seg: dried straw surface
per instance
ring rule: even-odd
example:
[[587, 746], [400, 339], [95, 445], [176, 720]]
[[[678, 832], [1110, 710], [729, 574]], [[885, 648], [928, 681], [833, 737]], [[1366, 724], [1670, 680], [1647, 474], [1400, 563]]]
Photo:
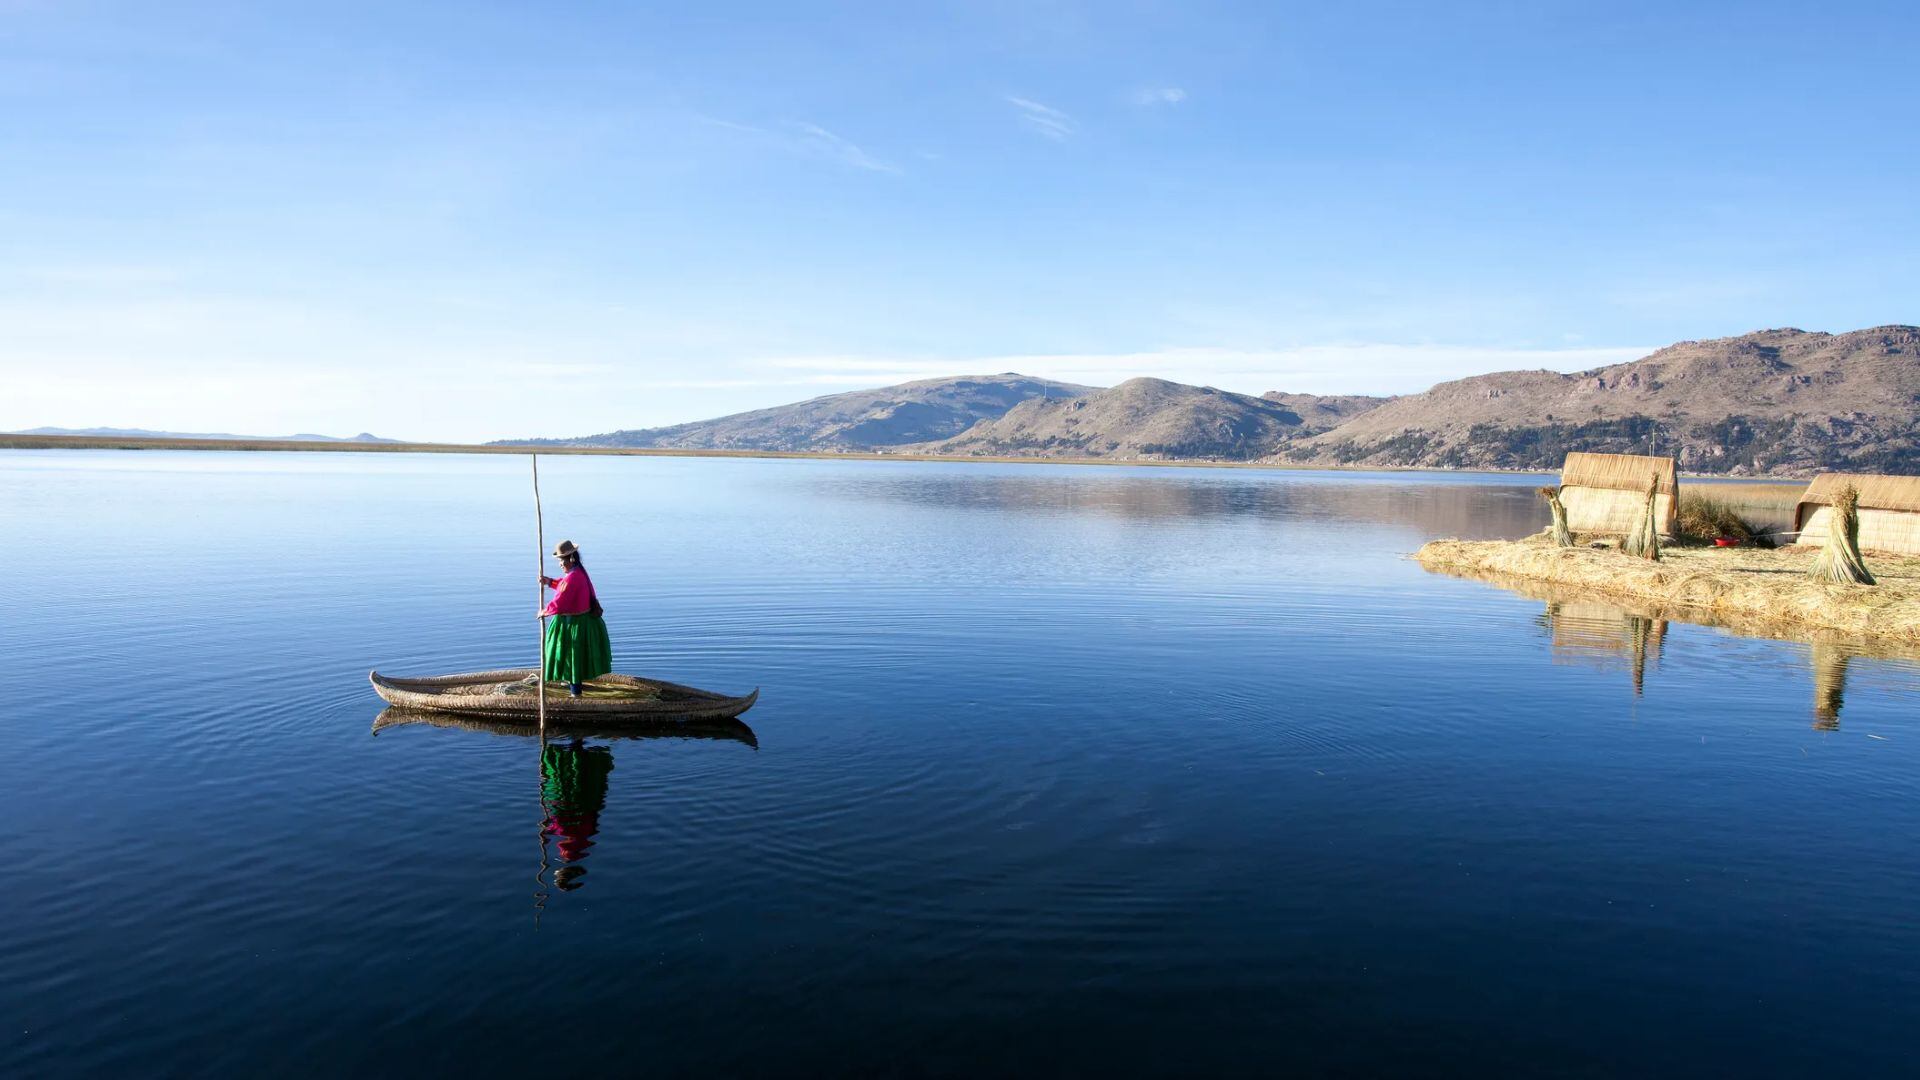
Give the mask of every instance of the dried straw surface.
[[1846, 487], [1853, 486], [1859, 493], [1859, 506], [1863, 509], [1891, 510], [1920, 513], [1920, 477], [1888, 475], [1836, 473], [1823, 473], [1813, 479], [1800, 497], [1798, 514], [1807, 514], [1813, 506], [1832, 505], [1835, 496]]
[[[1858, 512], [1858, 544], [1865, 552], [1908, 557], [1920, 556], [1920, 513], [1862, 508]], [[1824, 547], [1831, 528], [1833, 513], [1832, 507], [1819, 506], [1805, 519], [1797, 544], [1803, 546]]]
[[1782, 509], [1790, 514], [1806, 488], [1800, 484], [1769, 482], [1711, 482], [1689, 481], [1689, 492], [1702, 494], [1717, 501], [1737, 506]]
[[[1642, 476], [1639, 491], [1615, 489], [1562, 486], [1561, 498], [1566, 508], [1570, 527], [1575, 533], [1590, 533], [1619, 536], [1633, 532], [1645, 513], [1647, 477]], [[1656, 497], [1655, 513], [1664, 534], [1674, 536], [1678, 527], [1676, 501], [1673, 495], [1661, 494]]]
[[1859, 545], [1864, 551], [1907, 556], [1920, 555], [1920, 477], [1833, 473], [1817, 476], [1802, 495], [1795, 509], [1795, 527], [1802, 531], [1797, 543], [1821, 548], [1827, 541], [1833, 518], [1832, 504], [1836, 495], [1850, 484], [1859, 490]]
[[1654, 509], [1661, 533], [1672, 536], [1677, 528], [1678, 481], [1675, 460], [1670, 457], [1575, 452], [1567, 455], [1562, 472], [1560, 495], [1567, 508], [1569, 524], [1573, 531], [1622, 535], [1633, 532], [1645, 512], [1645, 496], [1650, 480], [1656, 485], [1658, 495]]
[[1877, 581], [1865, 565], [1859, 545], [1858, 491], [1850, 485], [1843, 488], [1834, 498], [1826, 543], [1816, 555], [1809, 572], [1814, 579], [1825, 582], [1873, 585]]
[[1423, 546], [1415, 557], [1428, 569], [1465, 576], [1547, 583], [1597, 597], [1615, 599], [1677, 619], [1726, 625], [1766, 636], [1804, 639], [1827, 631], [1854, 640], [1920, 645], [1920, 558], [1883, 558], [1871, 562], [1878, 586], [1816, 583], [1806, 573], [1812, 553], [1806, 548], [1763, 549], [1667, 548], [1660, 563], [1637, 559], [1612, 549], [1554, 548], [1543, 535], [1516, 542], [1439, 540]]
[[1562, 468], [1562, 486], [1623, 490], [1639, 495], [1644, 494], [1650, 476], [1658, 478], [1660, 494], [1673, 495], [1678, 491], [1677, 469], [1674, 457], [1574, 452], [1567, 455]]

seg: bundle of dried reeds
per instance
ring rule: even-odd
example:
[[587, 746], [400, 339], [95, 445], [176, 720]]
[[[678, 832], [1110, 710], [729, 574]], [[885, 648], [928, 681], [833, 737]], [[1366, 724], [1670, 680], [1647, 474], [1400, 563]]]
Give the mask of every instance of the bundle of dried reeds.
[[1551, 540], [1556, 547], [1574, 547], [1573, 535], [1569, 527], [1566, 508], [1560, 497], [1560, 488], [1552, 486], [1543, 486], [1538, 489], [1538, 493], [1545, 498], [1549, 505], [1552, 519], [1551, 530]]
[[1653, 561], [1660, 559], [1658, 499], [1660, 492], [1660, 476], [1654, 473], [1650, 478], [1646, 491], [1643, 510], [1623, 542], [1622, 548], [1627, 554]]
[[1864, 564], [1859, 545], [1859, 490], [1849, 483], [1832, 496], [1832, 516], [1825, 545], [1815, 558], [1808, 572], [1816, 581], [1873, 585], [1876, 581]]

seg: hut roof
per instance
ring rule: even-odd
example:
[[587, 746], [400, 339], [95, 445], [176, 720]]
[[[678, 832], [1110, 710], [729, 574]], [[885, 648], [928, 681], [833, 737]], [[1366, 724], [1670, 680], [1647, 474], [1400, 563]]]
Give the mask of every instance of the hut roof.
[[1794, 518], [1794, 528], [1803, 528], [1807, 517], [1818, 507], [1832, 504], [1833, 496], [1850, 483], [1859, 491], [1859, 508], [1864, 509], [1920, 513], [1920, 477], [1908, 476], [1837, 473], [1821, 473], [1814, 478], [1797, 503]]
[[1658, 476], [1658, 493], [1671, 496], [1677, 494], [1677, 472], [1674, 458], [1639, 455], [1574, 452], [1568, 454], [1563, 465], [1561, 483], [1563, 487], [1583, 487], [1644, 493], [1650, 477]]

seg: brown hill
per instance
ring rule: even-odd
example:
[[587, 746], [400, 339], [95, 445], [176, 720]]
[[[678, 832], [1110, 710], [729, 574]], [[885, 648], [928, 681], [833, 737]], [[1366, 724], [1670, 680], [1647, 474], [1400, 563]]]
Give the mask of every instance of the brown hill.
[[1269, 391], [1261, 395], [1263, 399], [1277, 403], [1293, 411], [1301, 417], [1303, 427], [1313, 432], [1328, 430], [1394, 399], [1390, 397], [1362, 395], [1318, 395], [1277, 391]]
[[546, 445], [798, 451], [863, 450], [943, 439], [962, 433], [980, 421], [998, 418], [1022, 402], [1066, 399], [1093, 392], [1096, 388], [1011, 374], [932, 379], [820, 397], [797, 403], [663, 428], [626, 430], [575, 438], [502, 441], [501, 445]]
[[1742, 474], [1836, 468], [1864, 471], [1920, 471], [1920, 327], [1886, 326], [1836, 335], [1783, 328], [1716, 340], [1682, 342], [1635, 361], [1568, 375], [1545, 371], [1506, 372], [1456, 380], [1376, 407], [1319, 436], [1282, 449], [1276, 459], [1293, 463], [1554, 469], [1569, 450], [1675, 454], [1685, 470]]
[[956, 438], [909, 448], [915, 452], [1003, 456], [1227, 459], [1244, 460], [1268, 454], [1287, 442], [1325, 428], [1324, 411], [1301, 402], [1322, 421], [1319, 427], [1310, 426], [1298, 405], [1204, 387], [1196, 387], [1153, 378], [1134, 378], [1112, 388], [1065, 400], [1032, 400], [1015, 407], [999, 419], [982, 422]]

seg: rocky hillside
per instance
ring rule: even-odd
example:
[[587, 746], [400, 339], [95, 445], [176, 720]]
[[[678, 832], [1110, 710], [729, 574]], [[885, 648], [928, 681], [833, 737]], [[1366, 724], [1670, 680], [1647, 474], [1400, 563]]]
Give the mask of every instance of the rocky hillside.
[[1139, 459], [1266, 460], [1288, 464], [1553, 469], [1573, 450], [1675, 454], [1688, 471], [1750, 475], [1835, 469], [1920, 473], [1920, 327], [1886, 326], [1836, 335], [1785, 329], [1669, 346], [1637, 361], [1571, 374], [1541, 371], [1502, 372], [1443, 383], [1423, 393], [1392, 399], [1271, 392], [1259, 397], [1141, 377], [1104, 390], [1012, 374], [927, 380], [837, 395], [690, 424], [558, 440], [523, 440], [515, 444], [803, 451], [878, 451], [973, 455]]
[[1263, 399], [1277, 403], [1293, 411], [1301, 417], [1303, 427], [1313, 432], [1328, 430], [1394, 399], [1364, 395], [1335, 395], [1327, 396], [1276, 391], [1269, 391], [1262, 395]]
[[1351, 403], [1322, 407], [1309, 395], [1281, 395], [1281, 401], [1149, 378], [1134, 378], [1112, 388], [1065, 400], [1033, 400], [1015, 407], [999, 419], [980, 423], [958, 437], [906, 449], [923, 453], [1053, 457], [1108, 457], [1132, 459], [1249, 459], [1267, 455], [1288, 442], [1327, 429], [1340, 410], [1359, 407]]
[[1569, 375], [1540, 371], [1498, 373], [1449, 382], [1368, 410], [1328, 432], [1276, 451], [1273, 460], [1304, 464], [1397, 465], [1552, 469], [1572, 450], [1675, 454], [1684, 470], [1737, 474], [1842, 469], [1920, 473], [1920, 327], [1887, 326], [1835, 335], [1784, 329], [1674, 345], [1635, 361]]
[[797, 403], [663, 428], [624, 430], [585, 437], [504, 441], [503, 445], [548, 445], [797, 451], [870, 450], [945, 439], [962, 433], [981, 421], [996, 419], [1024, 402], [1068, 399], [1094, 392], [1094, 388], [1010, 374], [932, 379], [817, 398]]

